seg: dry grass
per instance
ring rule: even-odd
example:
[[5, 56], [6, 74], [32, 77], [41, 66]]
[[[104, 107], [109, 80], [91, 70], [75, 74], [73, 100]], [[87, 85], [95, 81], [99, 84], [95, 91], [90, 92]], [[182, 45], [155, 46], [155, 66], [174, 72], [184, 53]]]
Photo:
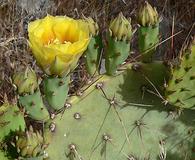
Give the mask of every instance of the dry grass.
[[[134, 28], [138, 27], [135, 22], [137, 9], [143, 1], [141, 0], [70, 0], [59, 0], [49, 1], [53, 2], [52, 5], [46, 7], [43, 5], [41, 9], [33, 13], [31, 10], [21, 8], [18, 4], [18, 0], [1, 0], [0, 3], [0, 103], [2, 102], [5, 94], [8, 95], [8, 99], [11, 101], [15, 101], [15, 96], [14, 89], [11, 82], [11, 77], [15, 71], [19, 70], [23, 67], [29, 65], [36, 69], [37, 72], [41, 73], [34, 63], [35, 62], [30, 53], [31, 53], [27, 43], [27, 25], [29, 21], [43, 17], [48, 13], [54, 15], [67, 15], [78, 19], [83, 14], [87, 16], [91, 16], [97, 20], [101, 28], [101, 32], [104, 37], [109, 20], [122, 11], [126, 17], [132, 17], [132, 23]], [[194, 34], [192, 28], [195, 22], [195, 5], [193, 0], [152, 0], [148, 1], [153, 5], [156, 6], [162, 18], [161, 26], [162, 38], [164, 39], [174, 34], [179, 31], [183, 32], [167, 41], [160, 46], [160, 52], [164, 54], [168, 58], [175, 57], [179, 52], [186, 38], [190, 38]], [[75, 74], [78, 76], [75, 80], [79, 83], [76, 83], [76, 88], [86, 80], [85, 70], [82, 68], [78, 68]], [[135, 42], [133, 46], [135, 52], [137, 52], [137, 47]], [[33, 3], [29, 8], [33, 7]]]

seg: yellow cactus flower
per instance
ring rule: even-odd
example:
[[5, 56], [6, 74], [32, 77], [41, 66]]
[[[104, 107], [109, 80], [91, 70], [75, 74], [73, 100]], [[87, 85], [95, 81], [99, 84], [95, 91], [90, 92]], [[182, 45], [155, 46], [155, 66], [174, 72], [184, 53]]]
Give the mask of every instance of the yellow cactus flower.
[[87, 48], [90, 39], [88, 26], [86, 22], [82, 20], [76, 20], [66, 16], [55, 16], [47, 15], [45, 18], [36, 20], [29, 23], [28, 28], [29, 43], [35, 58], [40, 67], [49, 75], [57, 75], [61, 76], [68, 73], [74, 69], [80, 57]]

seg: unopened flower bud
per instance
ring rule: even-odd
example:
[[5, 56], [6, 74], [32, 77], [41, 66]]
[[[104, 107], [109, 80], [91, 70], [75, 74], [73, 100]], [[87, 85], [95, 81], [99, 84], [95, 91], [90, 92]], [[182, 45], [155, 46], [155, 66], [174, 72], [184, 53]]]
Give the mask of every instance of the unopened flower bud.
[[138, 23], [142, 26], [150, 26], [155, 25], [159, 22], [159, 18], [158, 13], [156, 9], [157, 8], [154, 8], [146, 1], [144, 5], [140, 8], [138, 15]]

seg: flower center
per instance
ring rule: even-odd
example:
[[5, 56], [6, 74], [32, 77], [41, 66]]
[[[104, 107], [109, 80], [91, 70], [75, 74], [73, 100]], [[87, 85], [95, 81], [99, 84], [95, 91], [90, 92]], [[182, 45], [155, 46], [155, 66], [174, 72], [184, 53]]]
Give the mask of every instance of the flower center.
[[70, 41], [66, 41], [66, 40], [62, 42], [62, 41], [57, 38], [53, 39], [53, 38], [49, 40], [46, 45], [54, 44], [58, 44], [56, 45], [60, 44], [73, 43]]

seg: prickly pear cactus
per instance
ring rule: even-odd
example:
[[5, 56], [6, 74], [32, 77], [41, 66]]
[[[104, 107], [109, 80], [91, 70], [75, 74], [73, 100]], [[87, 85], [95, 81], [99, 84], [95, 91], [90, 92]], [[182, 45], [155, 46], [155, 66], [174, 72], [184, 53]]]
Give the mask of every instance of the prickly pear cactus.
[[49, 118], [49, 114], [44, 104], [43, 105], [43, 101], [41, 95], [40, 90], [35, 91], [33, 94], [31, 94], [20, 96], [19, 101], [20, 105], [25, 108], [26, 112], [28, 116], [35, 120], [42, 121], [44, 121], [48, 119]]
[[94, 75], [94, 74], [98, 73], [98, 70], [101, 53], [100, 53], [102, 48], [102, 44], [100, 36], [97, 35], [97, 36], [91, 38], [90, 42], [86, 51], [85, 50], [86, 62], [86, 66], [87, 70], [90, 75]]
[[140, 26], [138, 29], [138, 43], [139, 49], [141, 56], [141, 60], [144, 62], [151, 62], [152, 60], [153, 55], [158, 44], [159, 38], [159, 19], [158, 14], [156, 10], [156, 8], [152, 8], [152, 7], [148, 2], [144, 2], [146, 3], [140, 8], [138, 16], [138, 22]]
[[84, 17], [86, 21], [87, 22], [89, 27], [89, 31], [91, 35], [91, 39], [87, 49], [85, 52], [85, 54], [86, 68], [89, 74], [93, 76], [94, 75], [98, 73], [100, 62], [101, 51], [103, 46], [101, 36], [100, 38], [99, 31], [99, 27], [98, 25], [91, 17], [87, 18]]
[[23, 115], [19, 109], [16, 105], [12, 105], [7, 103], [5, 103], [1, 106], [0, 107], [0, 139], [0, 143], [4, 138], [4, 137], [8, 135], [11, 131], [19, 131], [19, 130], [23, 131], [25, 128], [25, 123]]
[[54, 77], [50, 76], [50, 77], [45, 78], [43, 83], [44, 85], [44, 93], [47, 100], [51, 108], [55, 110], [58, 110], [64, 107], [65, 102], [68, 94], [69, 88], [69, 86], [70, 76], [58, 77]]
[[167, 100], [169, 103], [178, 107], [185, 108], [189, 108], [194, 109], [195, 107], [195, 65], [194, 67], [195, 61], [195, 39], [194, 41], [191, 45], [190, 49], [184, 53], [180, 60], [179, 64], [171, 68], [171, 73], [170, 78], [167, 84], [166, 89], [166, 96]]
[[[118, 71], [118, 67], [124, 63], [128, 56], [130, 51], [130, 42], [132, 35], [132, 28], [130, 22], [120, 13], [110, 24], [109, 29], [108, 42], [105, 55], [105, 61], [106, 75], [99, 75], [92, 78], [91, 83], [82, 88], [79, 96], [68, 96], [70, 77], [71, 72], [77, 64], [79, 58], [85, 50], [86, 61], [88, 72], [92, 75], [98, 68], [99, 62], [100, 48], [96, 48], [98, 37], [97, 24], [90, 18], [83, 20], [76, 20], [66, 17], [59, 16], [55, 17], [48, 15], [41, 20], [37, 20], [29, 24], [28, 28], [30, 45], [37, 61], [43, 70], [47, 75], [45, 76], [40, 91], [38, 80], [35, 73], [32, 69], [26, 69], [25, 72], [18, 72], [13, 78], [14, 83], [17, 87], [19, 95], [19, 103], [26, 111], [31, 118], [42, 122], [42, 126], [35, 122], [33, 126], [43, 130], [40, 132], [36, 131], [30, 126], [28, 131], [24, 132], [24, 126], [18, 127], [24, 123], [24, 119], [19, 114], [20, 112], [12, 107], [4, 105], [0, 108], [0, 124], [3, 128], [0, 132], [0, 146], [3, 138], [12, 130], [23, 130], [14, 134], [14, 141], [4, 142], [7, 146], [10, 142], [16, 151], [16, 158], [27, 160], [145, 160], [193, 160], [195, 157], [195, 130], [194, 123], [195, 111], [190, 109], [194, 107], [194, 101], [195, 92], [193, 89], [195, 85], [194, 76], [194, 55], [195, 49], [193, 44], [191, 53], [183, 56], [179, 68], [173, 68], [171, 77], [168, 67], [161, 62], [152, 62], [152, 56], [158, 43], [159, 19], [157, 11], [145, 1], [145, 6], [140, 9], [139, 20], [141, 26], [138, 31], [139, 33], [139, 48], [142, 55], [142, 62], [123, 65]], [[4, 159], [4, 154], [0, 151], [0, 159]], [[34, 36], [41, 31], [43, 31], [41, 36]], [[163, 87], [168, 80], [168, 85], [166, 89]], [[66, 32], [76, 30], [74, 34]], [[64, 26], [61, 32], [61, 21]], [[43, 102], [48, 105], [46, 108]]]
[[194, 156], [192, 152], [194, 145], [194, 128], [192, 119], [195, 115], [195, 112], [186, 109], [180, 117], [176, 109], [169, 106], [162, 106], [163, 96], [159, 88], [163, 88], [164, 81], [167, 77], [167, 68], [160, 63], [153, 63], [151, 64], [134, 64], [129, 66], [126, 71], [115, 77], [100, 76], [96, 82], [92, 84], [88, 89], [83, 88], [83, 95], [79, 97], [71, 97], [68, 102], [67, 107], [63, 115], [58, 115], [49, 126], [53, 126], [51, 131], [53, 140], [46, 151], [48, 155], [48, 159], [65, 160], [111, 160], [115, 159], [120, 160], [129, 159], [146, 159], [175, 160], [175, 156], [178, 160], [189, 159]]
[[43, 103], [43, 102], [39, 88], [38, 84], [38, 80], [36, 74], [32, 69], [28, 68], [24, 70], [26, 71], [22, 71], [14, 74], [13, 79], [14, 84], [17, 86], [17, 90], [19, 95], [19, 102], [20, 106], [24, 107], [26, 112], [27, 112], [27, 115], [32, 118], [39, 121], [44, 121], [48, 119], [49, 118], [49, 114], [46, 108]]
[[107, 50], [105, 56], [105, 63], [106, 71], [108, 75], [112, 75], [116, 74], [117, 68], [120, 65], [126, 60], [129, 54], [130, 50], [130, 41], [132, 34], [132, 30], [131, 26], [130, 21], [125, 18], [121, 12], [113, 21], [111, 21], [109, 29], [108, 41], [108, 45]]

